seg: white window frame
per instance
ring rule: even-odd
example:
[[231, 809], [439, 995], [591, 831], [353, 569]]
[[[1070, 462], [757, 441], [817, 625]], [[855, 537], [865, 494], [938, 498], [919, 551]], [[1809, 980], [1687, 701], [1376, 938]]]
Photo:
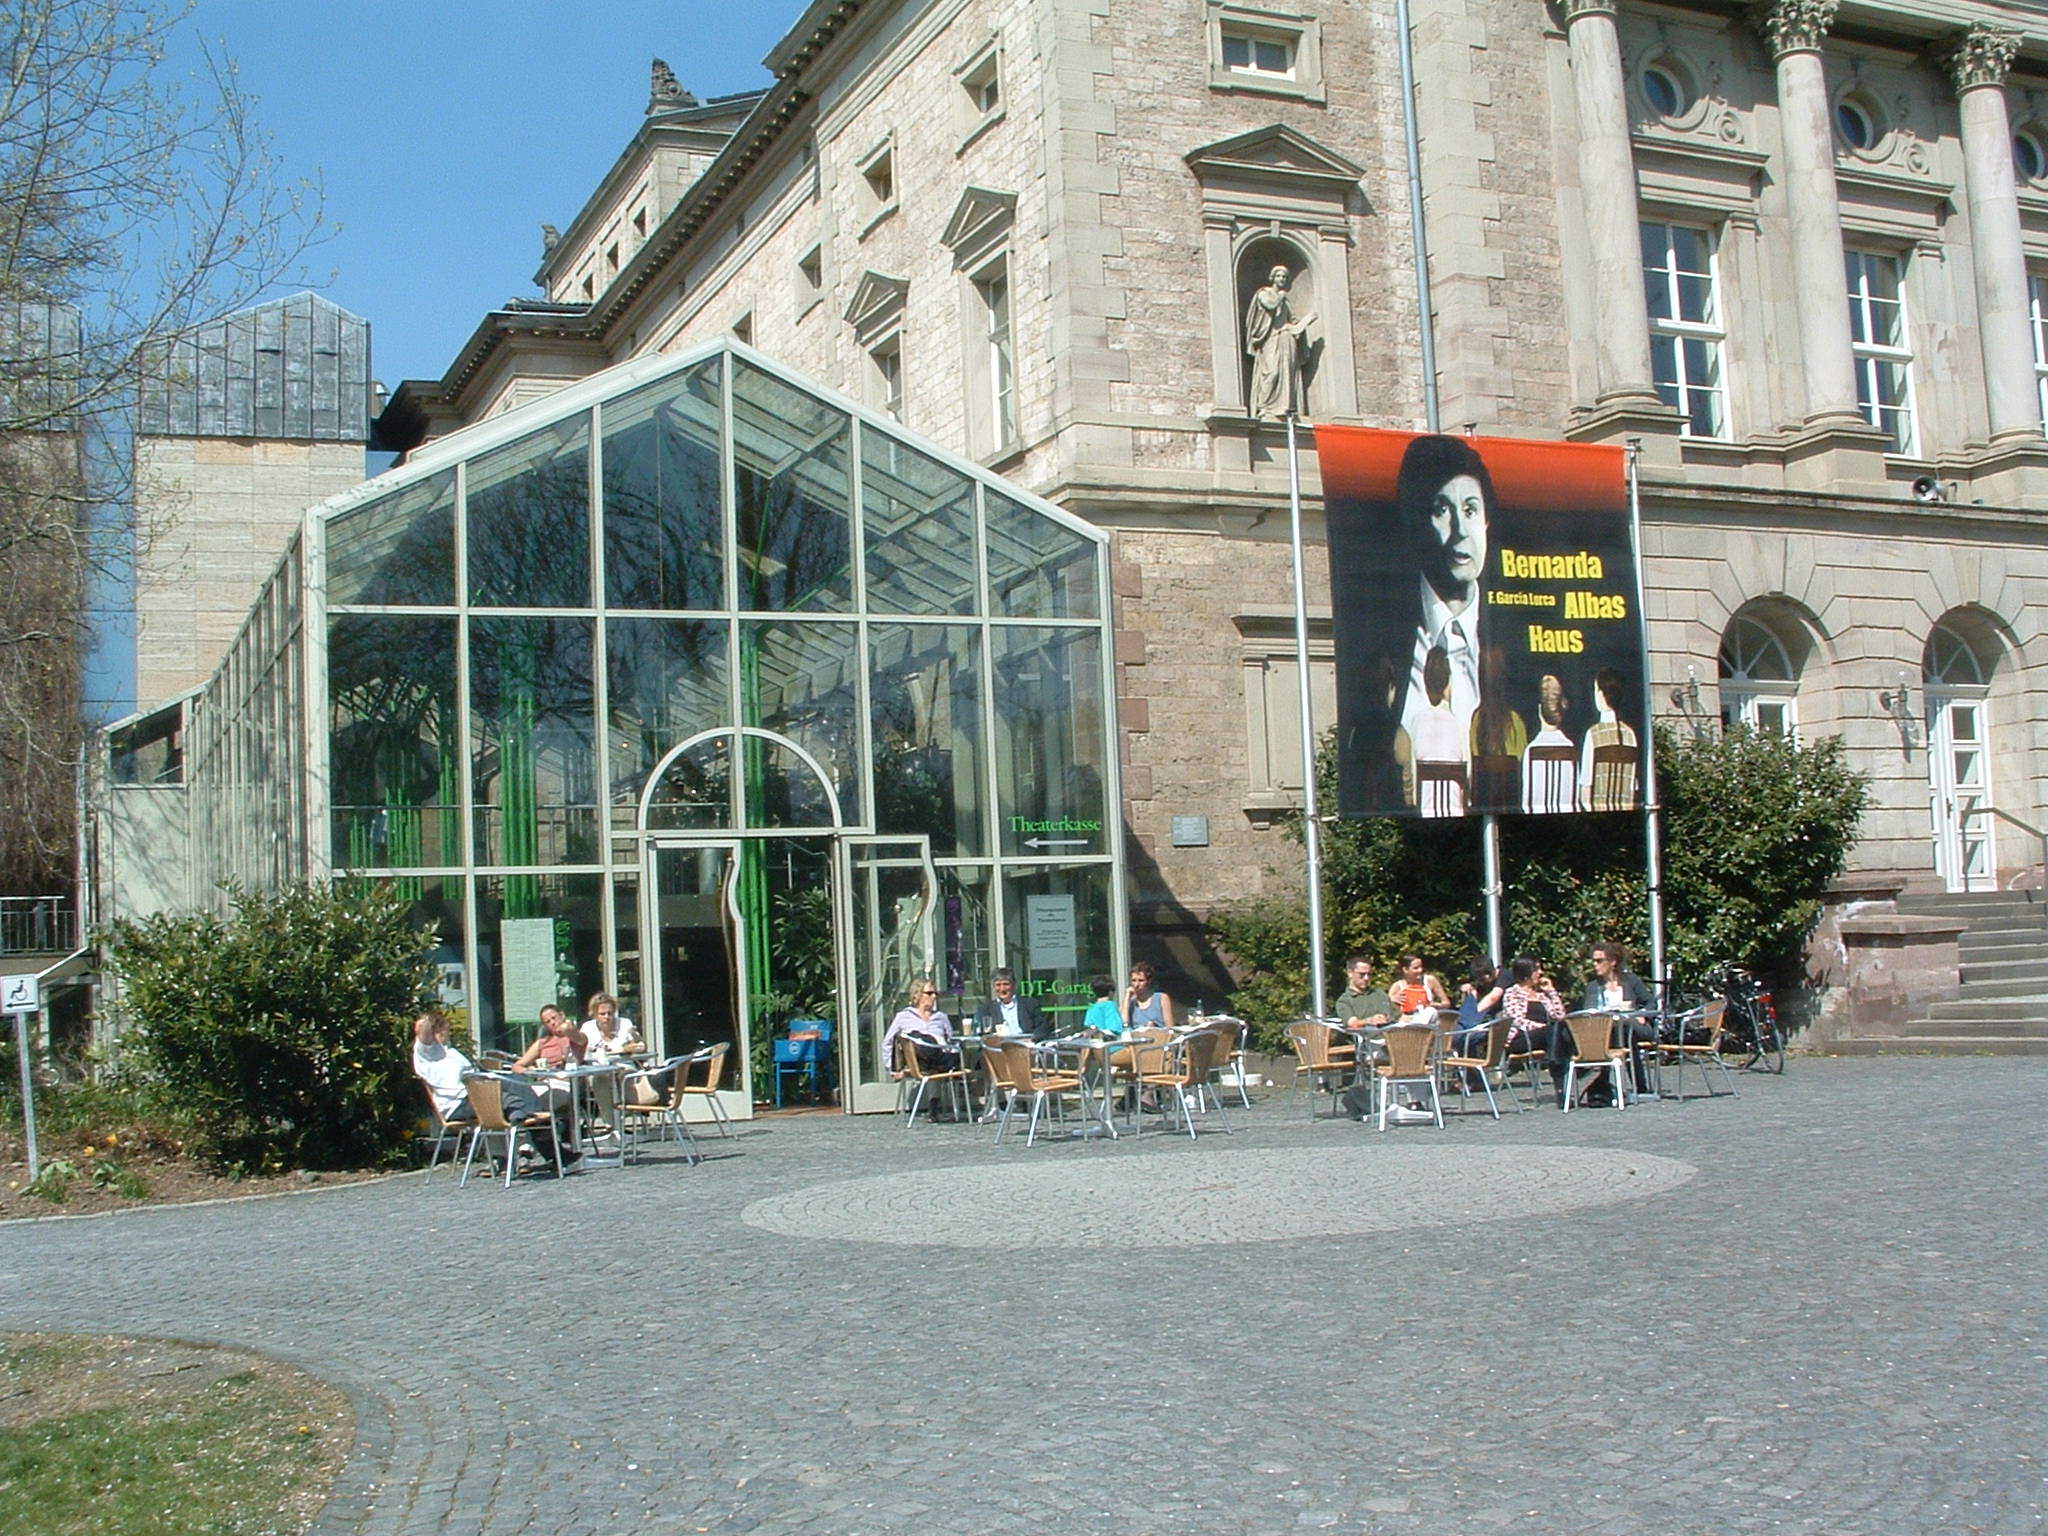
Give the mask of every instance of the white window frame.
[[2037, 388], [2037, 400], [2044, 427], [2048, 430], [2048, 273], [2030, 270], [2028, 277], [2029, 293], [2029, 315]]
[[[1768, 623], [1747, 613], [1739, 613], [1731, 619], [1721, 638], [1717, 661], [1722, 673], [1719, 683], [1719, 701], [1723, 724], [1738, 723], [1758, 731], [1772, 731], [1797, 740], [1799, 671], [1783, 638]], [[1758, 658], [1775, 658], [1775, 669], [1785, 674], [1778, 677], [1759, 675]]]
[[[1656, 337], [1673, 337], [1672, 355], [1677, 373], [1672, 385], [1678, 398], [1666, 401], [1679, 410], [1681, 435], [1723, 440], [1730, 437], [1726, 315], [1719, 265], [1720, 245], [1718, 226], [1679, 219], [1647, 217], [1641, 221], [1641, 229], [1661, 231], [1664, 262], [1662, 273], [1655, 272], [1645, 263], [1646, 284], [1662, 280], [1669, 318], [1650, 318], [1654, 354]], [[1679, 273], [1671, 231], [1682, 228], [1700, 234], [1707, 248], [1706, 267], [1712, 323], [1680, 320]], [[1696, 382], [1689, 375], [1686, 345], [1689, 341], [1712, 348], [1715, 378], [1712, 383]], [[1712, 402], [1715, 429], [1701, 432], [1693, 419], [1690, 403], [1694, 395], [1707, 396]]]
[[[1211, 89], [1288, 97], [1322, 103], [1326, 98], [1322, 69], [1320, 23], [1313, 14], [1276, 5], [1243, 4], [1241, 0], [1208, 0], [1207, 27]], [[1284, 73], [1228, 64], [1225, 57], [1225, 38], [1281, 44], [1290, 50], [1290, 66]]]
[[[1903, 253], [1853, 245], [1845, 250], [1845, 278], [1851, 319], [1858, 406], [1865, 419], [1889, 437], [1889, 453], [1910, 457], [1917, 453], [1919, 443], [1911, 334], [1911, 314], [1906, 292], [1908, 269]], [[1865, 339], [1878, 333], [1873, 323], [1879, 304], [1896, 302], [1901, 346], [1855, 339], [1859, 330]], [[1895, 276], [1896, 301], [1873, 297], [1869, 280], [1870, 263], [1887, 263]], [[1897, 369], [1900, 404], [1888, 407], [1878, 404], [1878, 382], [1886, 369]]]
[[[969, 332], [979, 394], [985, 406], [986, 452], [998, 457], [1019, 446], [1015, 356], [1015, 289], [1008, 250], [969, 273], [969, 285], [975, 307]], [[1000, 283], [1003, 300], [999, 316], [990, 292]]]
[[903, 368], [904, 363], [900, 330], [892, 330], [867, 348], [870, 367], [869, 404], [899, 423], [904, 421], [905, 386]]

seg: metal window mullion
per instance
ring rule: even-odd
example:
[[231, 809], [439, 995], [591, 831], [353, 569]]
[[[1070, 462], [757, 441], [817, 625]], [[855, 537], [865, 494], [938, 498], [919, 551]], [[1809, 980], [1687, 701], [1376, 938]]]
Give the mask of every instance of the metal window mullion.
[[464, 873], [461, 878], [464, 940], [465, 992], [469, 1005], [472, 1036], [480, 1045], [482, 977], [480, 963], [475, 867], [478, 855], [474, 844], [474, 744], [471, 715], [467, 469], [467, 459], [455, 463], [453, 485], [455, 499], [454, 544], [456, 615], [456, 705], [458, 772], [458, 805]]
[[589, 466], [590, 582], [595, 616], [592, 668], [596, 771], [594, 797], [601, 860], [606, 872], [602, 882], [601, 919], [604, 926], [601, 963], [602, 989], [616, 996], [618, 935], [613, 870], [615, 855], [612, 833], [612, 782], [610, 763], [607, 572], [605, 558], [605, 538], [603, 401], [591, 406]]
[[853, 810], [859, 825], [877, 831], [873, 776], [871, 657], [871, 629], [866, 596], [863, 474], [864, 436], [867, 426], [858, 415], [850, 417], [848, 442], [850, 504], [850, 536], [853, 546], [853, 603], [856, 616], [856, 712], [855, 749], [858, 801]]
[[980, 657], [980, 726], [984, 747], [984, 785], [983, 836], [991, 874], [991, 945], [996, 964], [1011, 964], [1007, 940], [1007, 904], [1001, 864], [1001, 815], [994, 688], [993, 632], [990, 620], [994, 606], [987, 565], [986, 485], [978, 479], [974, 483], [974, 517], [978, 595], [977, 643]]
[[745, 826], [742, 798], [743, 764], [743, 740], [737, 728], [743, 723], [741, 677], [741, 622], [738, 617], [737, 482], [733, 397], [735, 372], [733, 353], [727, 348], [720, 357], [721, 385], [721, 463], [720, 467], [721, 521], [723, 532], [722, 564], [728, 641], [727, 657], [728, 724], [733, 728], [728, 738], [728, 824], [736, 830]]

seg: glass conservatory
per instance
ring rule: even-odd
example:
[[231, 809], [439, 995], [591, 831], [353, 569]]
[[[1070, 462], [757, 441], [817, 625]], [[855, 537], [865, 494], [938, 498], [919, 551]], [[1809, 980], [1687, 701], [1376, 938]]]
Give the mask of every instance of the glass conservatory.
[[771, 1043], [795, 1021], [830, 1020], [841, 1105], [886, 1110], [896, 1098], [878, 1043], [913, 974], [935, 976], [948, 1012], [972, 1011], [994, 966], [1013, 966], [1024, 990], [1078, 1016], [1091, 974], [1119, 969], [1125, 957], [1106, 540], [1099, 531], [732, 342], [690, 353], [635, 361], [423, 448], [409, 463], [313, 510], [215, 678], [184, 705], [182, 764], [199, 886], [326, 876], [392, 882], [439, 936], [443, 994], [486, 1048], [522, 1043], [543, 1004], [612, 991], [659, 1051], [730, 1041], [743, 1071], [727, 1075], [734, 1112], [773, 1095]]

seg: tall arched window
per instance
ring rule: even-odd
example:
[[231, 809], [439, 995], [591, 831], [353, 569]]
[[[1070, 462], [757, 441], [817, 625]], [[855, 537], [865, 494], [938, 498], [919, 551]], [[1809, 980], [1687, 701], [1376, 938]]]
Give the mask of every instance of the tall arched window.
[[1724, 633], [1718, 657], [1721, 716], [1724, 726], [1738, 725], [1787, 736], [1797, 734], [1797, 697], [1804, 645], [1795, 650], [1775, 627], [1753, 613], [1737, 613]]

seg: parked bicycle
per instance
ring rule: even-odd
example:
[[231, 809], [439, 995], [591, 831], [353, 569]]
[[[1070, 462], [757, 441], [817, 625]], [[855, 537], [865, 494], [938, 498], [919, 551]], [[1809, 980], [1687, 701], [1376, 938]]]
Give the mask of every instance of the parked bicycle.
[[1772, 994], [1750, 972], [1729, 962], [1710, 972], [1710, 985], [1728, 1003], [1717, 1053], [1730, 1068], [1783, 1074], [1785, 1066], [1783, 1035]]

